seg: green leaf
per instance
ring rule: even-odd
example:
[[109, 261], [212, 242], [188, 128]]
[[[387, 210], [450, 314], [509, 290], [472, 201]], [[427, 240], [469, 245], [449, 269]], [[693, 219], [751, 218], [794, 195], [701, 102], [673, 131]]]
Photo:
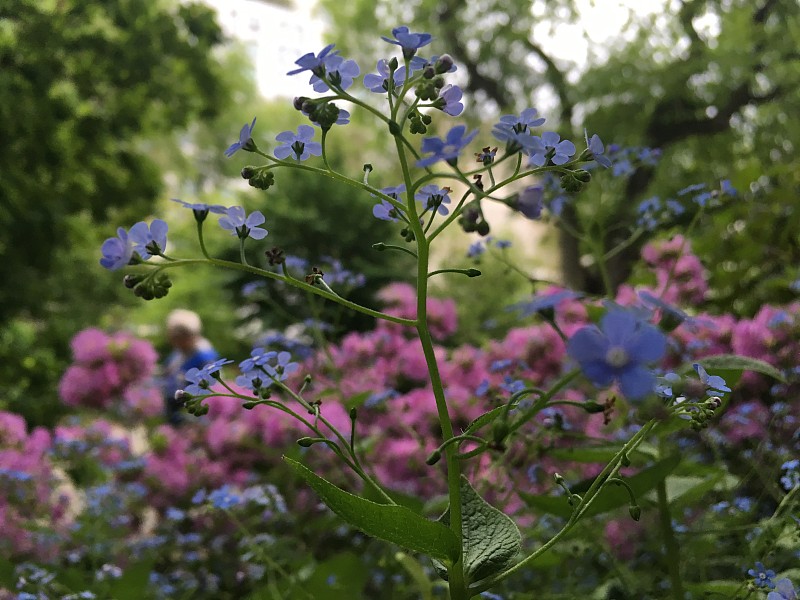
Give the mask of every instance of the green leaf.
[[454, 562], [459, 557], [459, 547], [457, 538], [444, 524], [427, 519], [403, 506], [379, 504], [352, 494], [341, 489], [314, 473], [297, 461], [284, 457], [284, 461], [303, 479], [310, 485], [328, 507], [341, 518], [370, 536], [394, 543], [401, 547], [433, 557], [447, 564]]
[[[646, 493], [654, 488], [676, 468], [680, 461], [680, 456], [674, 455], [662, 460], [632, 476], [625, 479], [638, 499]], [[603, 487], [585, 515], [591, 516], [603, 513], [630, 504], [630, 499], [628, 492], [621, 486], [614, 484], [608, 484]], [[520, 497], [533, 509], [565, 518], [569, 518], [572, 514], [573, 507], [569, 505], [565, 496], [539, 496], [520, 492]]]
[[[472, 487], [467, 479], [462, 476], [460, 489], [462, 509], [462, 535], [464, 567], [468, 583], [482, 580], [510, 566], [521, 547], [521, 534], [513, 520], [501, 511], [488, 504]], [[441, 521], [449, 524], [449, 510], [442, 516]]]
[[708, 371], [715, 371], [723, 370], [727, 371], [746, 370], [757, 372], [767, 375], [777, 380], [785, 383], [785, 378], [778, 369], [766, 362], [761, 360], [749, 357], [737, 355], [716, 355], [698, 359], [698, 363], [702, 365]]

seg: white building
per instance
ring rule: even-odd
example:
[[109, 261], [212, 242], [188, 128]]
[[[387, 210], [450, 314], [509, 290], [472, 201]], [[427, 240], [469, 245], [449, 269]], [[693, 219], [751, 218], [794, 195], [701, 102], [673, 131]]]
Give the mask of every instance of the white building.
[[203, 0], [217, 11], [219, 23], [226, 35], [239, 40], [245, 45], [255, 67], [257, 84], [262, 95], [267, 98], [292, 97], [309, 93], [308, 76], [303, 75], [292, 77], [285, 75], [295, 66], [294, 61], [308, 52], [319, 52], [323, 46], [324, 22], [315, 14], [316, 2], [312, 0]]

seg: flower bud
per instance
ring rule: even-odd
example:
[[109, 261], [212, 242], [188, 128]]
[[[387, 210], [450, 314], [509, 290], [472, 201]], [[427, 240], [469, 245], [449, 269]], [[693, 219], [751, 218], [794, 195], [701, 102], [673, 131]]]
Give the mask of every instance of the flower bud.
[[442, 54], [437, 60], [435, 64], [435, 70], [437, 74], [445, 73], [450, 71], [454, 64], [453, 58], [448, 54]]
[[630, 505], [629, 508], [629, 513], [631, 517], [634, 521], [639, 521], [641, 516], [641, 508], [637, 505]]
[[299, 111], [303, 111], [305, 103], [309, 100], [309, 97], [300, 96], [293, 99], [293, 107]]

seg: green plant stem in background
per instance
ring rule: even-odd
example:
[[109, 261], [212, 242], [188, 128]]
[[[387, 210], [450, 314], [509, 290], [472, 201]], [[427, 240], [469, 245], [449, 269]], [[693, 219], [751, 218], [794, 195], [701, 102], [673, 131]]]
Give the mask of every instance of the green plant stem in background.
[[671, 585], [672, 597], [676, 600], [684, 600], [684, 593], [682, 581], [680, 573], [680, 553], [678, 543], [672, 525], [672, 519], [668, 501], [665, 480], [661, 480], [656, 487], [657, 495], [659, 515], [659, 522], [665, 550], [665, 559]]
[[651, 432], [656, 425], [657, 420], [651, 420], [640, 429], [616, 454], [594, 481], [582, 498], [580, 503], [574, 509], [572, 515], [562, 529], [554, 536], [530, 555], [515, 565], [477, 585], [469, 590], [475, 595], [490, 589], [503, 580], [526, 567], [551, 548], [571, 530], [588, 510], [604, 486], [608, 484], [608, 480], [616, 475], [623, 463], [623, 458], [640, 444]]

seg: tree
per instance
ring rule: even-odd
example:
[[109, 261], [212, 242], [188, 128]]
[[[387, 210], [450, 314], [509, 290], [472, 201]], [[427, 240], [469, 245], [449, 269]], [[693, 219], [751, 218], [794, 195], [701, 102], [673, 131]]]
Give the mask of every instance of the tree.
[[[786, 267], [800, 260], [800, 242], [788, 232], [781, 239], [783, 245], [753, 272], [753, 251], [772, 243], [770, 232], [787, 221], [796, 228], [800, 221], [797, 210], [787, 200], [796, 188], [797, 159], [794, 150], [800, 135], [800, 128], [785, 117], [800, 110], [800, 58], [795, 41], [800, 19], [800, 6], [792, 0], [687, 0], [665, 3], [670, 9], [644, 17], [631, 8], [624, 34], [601, 49], [590, 42], [586, 68], [553, 56], [540, 35], [579, 21], [578, 3], [573, 0], [546, 1], [492, 0], [478, 4], [461, 0], [423, 0], [412, 6], [388, 1], [343, 3], [321, 0], [336, 29], [331, 36], [344, 41], [343, 52], [362, 58], [386, 53], [374, 43], [375, 33], [405, 22], [415, 31], [431, 31], [439, 38], [440, 48], [451, 52], [467, 75], [466, 89], [488, 110], [516, 111], [531, 105], [545, 91], [557, 101], [549, 122], [564, 135], [583, 133], [574, 130], [578, 119], [608, 142], [661, 149], [664, 155], [658, 167], [641, 166], [631, 175], [606, 216], [609, 222], [633, 224], [637, 217], [635, 208], [645, 196], [673, 194], [687, 184], [727, 176], [743, 187], [758, 179], [758, 194], [726, 213], [718, 222], [742, 221], [744, 228], [734, 232], [716, 229], [697, 236], [700, 245], [712, 251], [707, 261], [726, 265], [726, 272], [713, 272], [721, 281], [719, 302], [727, 303], [766, 280], [780, 279], [784, 295], [788, 293]], [[572, 235], [563, 235], [560, 242], [565, 281], [574, 288], [600, 291], [598, 272], [580, 263], [585, 250]], [[614, 285], [625, 280], [638, 256], [641, 242], [618, 254], [610, 266]], [[587, 226], [571, 204], [561, 216], [575, 229]], [[605, 248], [612, 248], [631, 228], [622, 228], [604, 239]], [[737, 309], [750, 313], [764, 297]], [[755, 215], [769, 222], [752, 226]], [[765, 201], [773, 208], [764, 211], [760, 205]], [[386, 15], [380, 24], [375, 15]]]
[[97, 265], [99, 243], [119, 225], [128, 225], [149, 212], [162, 187], [162, 168], [150, 157], [159, 141], [196, 120], [211, 118], [227, 101], [228, 90], [220, 80], [221, 67], [212, 52], [223, 40], [212, 10], [199, 5], [147, 0], [109, 0], [98, 4], [73, 0], [4, 0], [0, 5], [0, 121], [4, 148], [0, 160], [3, 184], [0, 188], [0, 291], [0, 348], [1, 380], [12, 383], [0, 394], [0, 405], [11, 406], [36, 423], [51, 422], [58, 416], [54, 408], [55, 384], [67, 358], [69, 338], [81, 327], [98, 322], [97, 306], [127, 296], [117, 277], [111, 277]]

